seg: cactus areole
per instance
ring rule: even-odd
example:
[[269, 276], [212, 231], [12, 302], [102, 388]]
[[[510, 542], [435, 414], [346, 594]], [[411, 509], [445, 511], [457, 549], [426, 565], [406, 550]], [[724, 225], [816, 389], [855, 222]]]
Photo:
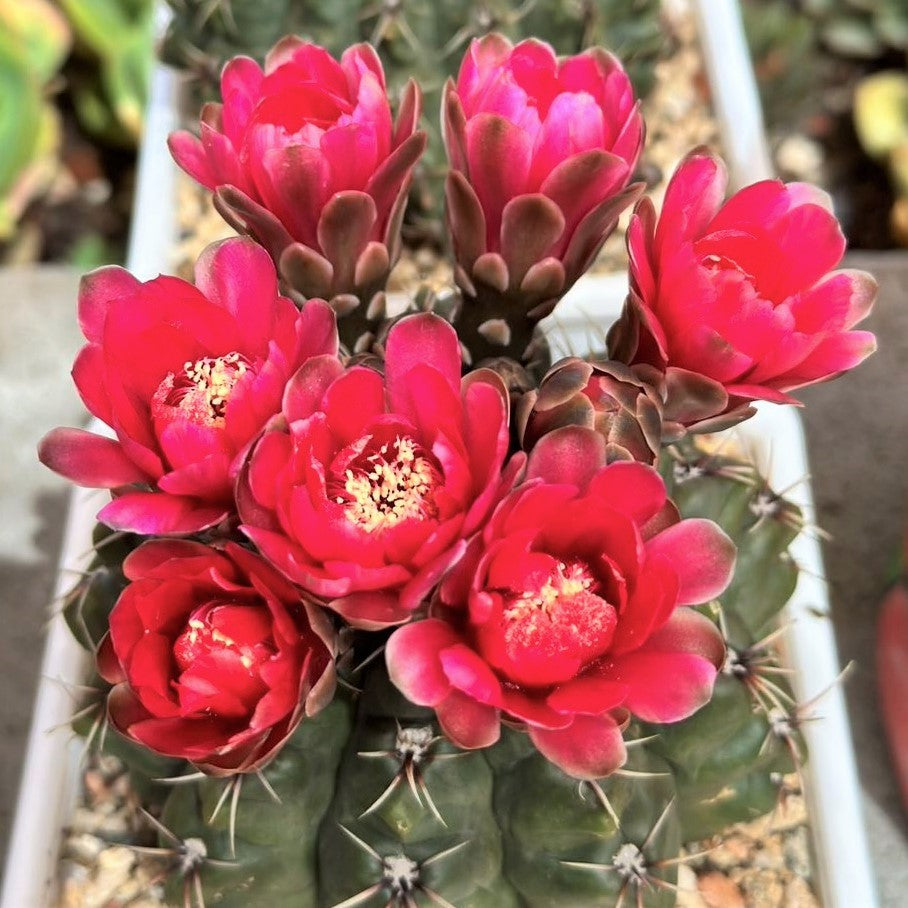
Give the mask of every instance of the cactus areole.
[[[420, 89], [410, 82], [393, 119], [380, 57], [360, 43], [339, 57], [293, 36], [280, 41], [263, 63], [239, 56], [223, 69], [221, 103], [203, 110], [199, 136], [174, 134], [170, 147], [180, 166], [211, 190], [219, 211], [246, 236], [222, 241], [201, 254], [194, 285], [168, 276], [145, 283], [114, 267], [85, 276], [78, 316], [87, 341], [72, 370], [81, 397], [109, 434], [58, 427], [40, 445], [42, 462], [81, 485], [111, 490], [99, 517], [96, 560], [66, 602], [69, 626], [97, 658], [96, 692], [79, 714], [93, 741], [127, 760], [168, 863], [172, 900], [203, 906], [543, 908], [674, 904], [680, 846], [772, 809], [806, 756], [799, 731], [811, 705], [796, 704], [775, 651], [779, 615], [798, 577], [787, 547], [804, 525], [799, 510], [771, 489], [754, 466], [697, 437], [751, 416], [754, 399], [787, 405], [792, 389], [846, 372], [873, 350], [873, 335], [852, 328], [870, 310], [876, 285], [868, 274], [835, 270], [844, 248], [837, 222], [817, 189], [764, 181], [724, 201], [723, 164], [706, 150], [694, 150], [673, 177], [660, 218], [649, 201], [638, 202], [628, 235], [631, 293], [604, 357], [554, 362], [536, 324], [583, 273], [639, 188], [630, 182], [644, 142], [640, 109], [620, 61], [600, 47], [560, 59], [546, 42], [490, 36], [472, 42], [442, 100], [453, 286], [443, 299], [416, 291], [406, 312], [387, 316], [384, 286], [397, 255], [407, 187], [427, 137], [417, 129]], [[150, 780], [177, 776], [183, 783], [166, 789]]]

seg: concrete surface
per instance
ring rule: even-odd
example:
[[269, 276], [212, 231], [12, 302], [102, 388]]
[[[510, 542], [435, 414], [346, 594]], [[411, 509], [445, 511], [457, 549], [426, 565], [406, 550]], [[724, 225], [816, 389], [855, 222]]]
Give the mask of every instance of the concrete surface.
[[887, 908], [908, 905], [908, 820], [902, 811], [877, 708], [873, 652], [877, 609], [893, 575], [904, 529], [908, 524], [908, 253], [853, 254], [847, 264], [873, 272], [881, 284], [876, 309], [863, 325], [878, 334], [879, 350], [850, 377], [801, 391], [819, 525], [833, 536], [823, 550], [841, 662], [854, 661], [857, 667], [846, 683], [846, 694], [865, 798], [865, 811], [882, 904]]
[[55, 267], [0, 269], [0, 682], [0, 855], [4, 855], [18, 787], [22, 751], [26, 741], [41, 652], [44, 624], [49, 611], [63, 522], [68, 501], [68, 484], [38, 464], [35, 453], [38, 440], [49, 428], [61, 424], [74, 424], [82, 418], [83, 409], [67, 375], [82, 341], [74, 310], [79, 276], [69, 268]]
[[[880, 302], [868, 325], [880, 336], [880, 351], [852, 377], [803, 392], [819, 523], [834, 536], [826, 548], [827, 569], [841, 656], [858, 664], [847, 689], [882, 904], [888, 908], [904, 905], [908, 884], [908, 822], [901, 811], [876, 708], [873, 663], [875, 612], [892, 570], [908, 508], [908, 255], [853, 255], [849, 264], [875, 272], [881, 284]], [[66, 496], [66, 484], [41, 468], [33, 456], [36, 442], [49, 427], [77, 422], [82, 411], [66, 375], [81, 339], [75, 321], [76, 275], [67, 269], [0, 271], [0, 439], [4, 443], [0, 470], [0, 668], [3, 684], [0, 700], [0, 855], [4, 850], [37, 673], [42, 627], [51, 590]]]

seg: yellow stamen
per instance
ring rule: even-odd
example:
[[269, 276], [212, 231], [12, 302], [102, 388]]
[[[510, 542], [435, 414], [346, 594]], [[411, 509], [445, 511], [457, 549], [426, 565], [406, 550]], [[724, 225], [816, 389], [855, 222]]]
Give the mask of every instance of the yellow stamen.
[[419, 453], [413, 438], [397, 437], [393, 443], [384, 444], [373, 454], [364, 458], [361, 466], [354, 466], [346, 470], [342, 482], [343, 493], [333, 497], [336, 503], [344, 506], [346, 518], [369, 533], [389, 528], [409, 519], [425, 520], [435, 517], [438, 513], [433, 494], [441, 479], [439, 472], [430, 460]]

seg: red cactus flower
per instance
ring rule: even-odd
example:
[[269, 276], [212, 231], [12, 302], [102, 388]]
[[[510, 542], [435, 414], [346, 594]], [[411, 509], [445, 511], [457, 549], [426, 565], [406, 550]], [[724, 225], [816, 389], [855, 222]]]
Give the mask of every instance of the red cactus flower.
[[292, 37], [280, 41], [267, 56], [264, 71], [251, 59], [239, 56], [226, 65], [221, 80], [222, 104], [208, 104], [202, 111], [200, 139], [185, 131], [172, 133], [169, 142], [174, 159], [188, 174], [215, 193], [215, 202], [224, 218], [242, 232], [249, 232], [268, 249], [285, 278], [305, 296], [329, 298], [342, 293], [364, 294], [382, 288], [398, 252], [400, 228], [411, 172], [425, 145], [425, 134], [416, 131], [420, 113], [420, 92], [411, 80], [406, 89], [395, 125], [392, 121], [382, 66], [374, 49], [365, 43], [349, 48], [338, 63], [325, 49]]
[[108, 715], [114, 727], [124, 735], [163, 755], [185, 758], [213, 776], [257, 771], [275, 755], [305, 716], [314, 715], [332, 699], [335, 685], [333, 629], [325, 613], [301, 600], [298, 592], [257, 555], [230, 542], [222, 552], [192, 541], [159, 540], [144, 544], [124, 560], [123, 569], [130, 582], [111, 611], [109, 633], [102, 642], [98, 657], [100, 674], [114, 685], [108, 696]]
[[292, 581], [322, 599], [354, 625], [372, 629], [405, 621], [464, 550], [465, 540], [477, 532], [498, 500], [512, 486], [525, 458], [517, 454], [503, 470], [509, 442], [507, 391], [495, 373], [479, 369], [461, 381], [461, 354], [452, 326], [435, 315], [416, 315], [396, 323], [387, 338], [385, 376], [361, 365], [344, 370], [335, 357], [311, 359], [290, 382], [284, 402], [284, 419], [267, 430], [252, 450], [236, 488], [242, 529], [264, 555]]
[[644, 126], [630, 81], [617, 59], [598, 47], [559, 61], [550, 45], [531, 39], [514, 46], [499, 34], [474, 40], [463, 60], [457, 81], [446, 86], [443, 107], [444, 136], [451, 167], [447, 188], [449, 223], [460, 271], [458, 280], [468, 290], [478, 283], [522, 294], [527, 309], [559, 298], [587, 268], [638, 188], [626, 189], [642, 149]]
[[723, 203], [727, 180], [723, 163], [703, 149], [692, 152], [676, 171], [668, 187], [658, 223], [649, 199], [639, 202], [628, 232], [632, 294], [609, 340], [612, 357], [630, 364], [646, 363], [664, 371], [667, 393], [665, 420], [714, 429], [721, 421], [702, 422], [718, 415], [725, 424], [750, 415], [751, 400], [796, 403], [786, 392], [832, 378], [857, 365], [875, 349], [875, 338], [870, 332], [849, 330], [870, 311], [878, 285], [865, 271], [834, 270], [842, 258], [846, 243], [824, 192], [805, 184], [764, 181], [745, 188]]
[[672, 722], [684, 719], [709, 700], [716, 673], [724, 658], [724, 643], [714, 623], [687, 605], [708, 601], [723, 591], [731, 577], [735, 547], [715, 523], [700, 519], [679, 520], [657, 472], [647, 465], [623, 460], [606, 466], [606, 440], [592, 429], [570, 425], [543, 436], [530, 454], [526, 480], [501, 503], [482, 533], [442, 585], [433, 616], [396, 630], [385, 651], [392, 681], [414, 703], [434, 707], [445, 733], [458, 745], [472, 749], [496, 742], [502, 720], [525, 726], [537, 748], [570, 775], [583, 779], [605, 776], [625, 762], [621, 730], [629, 712], [648, 722]]
[[112, 527], [148, 535], [187, 534], [217, 524], [234, 512], [232, 485], [246, 448], [270, 417], [279, 412], [285, 385], [296, 369], [312, 355], [337, 354], [335, 315], [322, 301], [311, 301], [299, 313], [291, 301], [279, 295], [275, 271], [266, 253], [249, 239], [233, 239], [207, 248], [196, 265], [196, 286], [169, 276], [141, 283], [120, 267], [103, 268], [84, 277], [79, 293], [79, 320], [88, 342], [75, 361], [73, 377], [87, 409], [114, 430], [116, 441], [80, 429], [56, 428], [40, 443], [39, 456], [46, 465], [82, 486], [122, 489], [101, 512], [98, 519]]

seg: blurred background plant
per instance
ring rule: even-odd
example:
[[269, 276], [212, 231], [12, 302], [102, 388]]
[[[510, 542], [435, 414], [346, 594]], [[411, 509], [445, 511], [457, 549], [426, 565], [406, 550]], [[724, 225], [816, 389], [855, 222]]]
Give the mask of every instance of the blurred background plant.
[[854, 107], [854, 121], [857, 134], [864, 150], [870, 157], [886, 165], [895, 197], [890, 213], [890, 226], [894, 238], [900, 245], [908, 246], [908, 68], [904, 71], [883, 71], [863, 78], [856, 88]]
[[86, 131], [106, 144], [135, 148], [140, 138], [151, 70], [153, 31], [153, 2], [149, 0], [58, 0], [74, 32], [75, 48], [68, 81], [79, 123]]
[[83, 268], [122, 258], [128, 225], [136, 150], [140, 139], [153, 52], [152, 17], [155, 0], [0, 0], [0, 262], [20, 263], [38, 260], [70, 261]]
[[906, 197], [905, 152], [896, 152], [893, 135], [908, 122], [908, 105], [899, 86], [908, 75], [908, 8], [907, 0], [741, 0], [777, 168], [783, 177], [818, 182], [830, 191], [853, 248], [884, 248], [894, 245], [908, 246], [908, 201]]
[[15, 234], [17, 222], [31, 201], [46, 191], [56, 175], [62, 138], [62, 119], [49, 96], [59, 85], [59, 72], [70, 48], [70, 34], [65, 19], [55, 7], [45, 0], [0, 0], [0, 242], [9, 240]]

